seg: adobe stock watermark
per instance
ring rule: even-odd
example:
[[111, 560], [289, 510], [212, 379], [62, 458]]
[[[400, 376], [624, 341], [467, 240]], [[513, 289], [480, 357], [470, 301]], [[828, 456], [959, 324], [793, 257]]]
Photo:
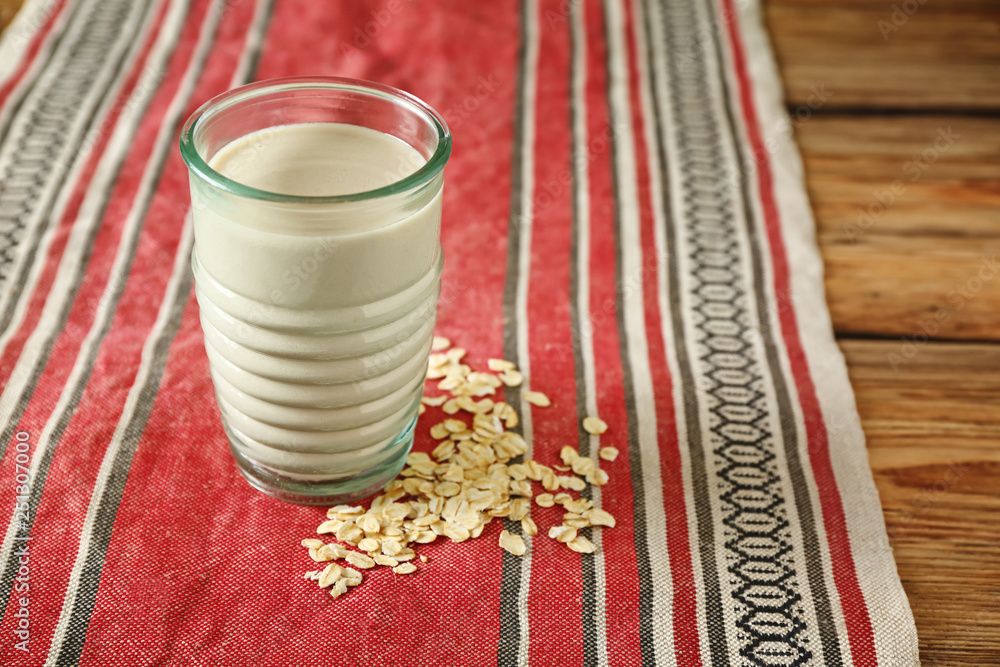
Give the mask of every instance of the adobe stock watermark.
[[949, 126], [945, 128], [939, 127], [932, 144], [918, 154], [914, 154], [902, 167], [902, 173], [906, 180], [900, 178], [893, 181], [888, 188], [873, 192], [873, 200], [865, 207], [856, 209], [857, 217], [855, 223], [845, 223], [843, 227], [845, 236], [853, 243], [871, 229], [879, 218], [886, 213], [907, 190], [907, 183], [914, 183], [920, 180], [925, 172], [939, 160], [942, 155], [951, 149], [961, 136]]
[[14, 473], [15, 521], [13, 555], [18, 561], [18, 569], [12, 586], [11, 605], [13, 609], [15, 649], [25, 652], [29, 652], [31, 617], [31, 596], [30, 559], [29, 548], [31, 520], [29, 499], [31, 491], [30, 453], [31, 447], [30, 434], [24, 430], [15, 432], [13, 439], [15, 469]]
[[[268, 268], [268, 272], [274, 279], [266, 296], [262, 299], [252, 299], [252, 309], [236, 322], [235, 336], [241, 340], [252, 340], [260, 328], [266, 329], [280, 321], [279, 308], [301, 308], [303, 299], [307, 299], [322, 287], [324, 278], [323, 267], [329, 261], [343, 261], [344, 251], [340, 237], [331, 234], [315, 236], [301, 244], [297, 251], [285, 253], [285, 263]], [[235, 180], [255, 160], [265, 159], [259, 155], [277, 136], [280, 126], [274, 126], [256, 133], [250, 157], [227, 170], [227, 176]], [[397, 182], [417, 171], [426, 162], [414, 151], [402, 157], [388, 173], [386, 181]], [[202, 197], [194, 196], [192, 207], [198, 215], [212, 215]], [[360, 215], [372, 216], [374, 212], [370, 210]]]
[[501, 85], [501, 81], [497, 80], [491, 72], [488, 76], [480, 76], [473, 91], [459, 102], [452, 105], [443, 111], [442, 115], [452, 134], [495, 93]]
[[361, 50], [367, 49], [382, 33], [385, 28], [392, 22], [397, 15], [403, 12], [407, 5], [413, 4], [414, 0], [391, 0], [379, 9], [373, 9], [369, 11], [369, 19], [361, 25], [356, 25], [352, 33], [350, 42], [341, 42], [340, 46], [341, 54], [349, 58], [358, 52], [352, 49]]
[[943, 475], [928, 488], [923, 489], [909, 504], [911, 509], [903, 511], [892, 523], [887, 529], [887, 535], [892, 542], [904, 536], [908, 530], [912, 528], [922, 514], [942, 501], [945, 495], [951, 491], [960, 481], [970, 468], [970, 463], [962, 461], [952, 461]]
[[69, 168], [78, 157], [89, 153], [120, 124], [138, 110], [141, 98], [151, 94], [157, 89], [166, 71], [149, 65], [140, 75], [137, 83], [132, 93], [125, 100], [117, 100], [105, 115], [101, 125], [94, 131], [88, 134], [70, 154], [62, 158], [57, 159], [57, 163], [64, 167]]
[[44, 25], [51, 19], [61, 4], [57, 2], [52, 2], [36, 10], [32, 13], [24, 16], [24, 22], [19, 32], [11, 37], [11, 44], [20, 47], [24, 47], [32, 37], [41, 30]]
[[709, 20], [700, 22], [697, 30], [687, 33], [684, 37], [685, 42], [679, 45], [672, 57], [677, 57], [679, 65], [682, 70], [695, 66], [716, 48], [716, 42], [725, 43], [729, 29], [738, 18], [738, 12], [749, 4], [749, 0], [736, 0], [732, 7], [724, 6]]
[[562, 0], [557, 8], [548, 7], [542, 15], [550, 29], [554, 29], [567, 22], [570, 16], [574, 11], [578, 11], [582, 6], [582, 0]]
[[796, 129], [812, 118], [814, 113], [824, 106], [835, 94], [823, 84], [809, 86], [809, 94], [804, 102], [792, 109], [775, 124], [775, 132], [768, 135], [761, 150], [753, 151], [748, 151], [738, 169], [731, 174], [729, 185], [734, 189], [739, 188], [748, 178], [756, 173], [761, 164], [765, 163], [778, 149], [782, 137], [790, 137]]
[[779, 133], [787, 135], [812, 118], [813, 113], [823, 107], [834, 94], [826, 89], [826, 83], [818, 85], [809, 85], [809, 94], [803, 104], [798, 105], [790, 111], [789, 115], [781, 119], [776, 126]]
[[941, 326], [950, 320], [953, 313], [960, 311], [982, 290], [985, 284], [993, 280], [1000, 272], [996, 254], [990, 257], [982, 257], [975, 273], [963, 282], [955, 285], [946, 296], [950, 308], [939, 308], [931, 315], [918, 322], [918, 330], [908, 336], [903, 337], [899, 351], [887, 353], [887, 359], [894, 372], [899, 372], [900, 368], [909, 363], [918, 353], [940, 330]]
[[888, 19], [880, 19], [876, 22], [876, 26], [882, 36], [884, 41], [888, 42], [892, 34], [898, 31], [909, 21], [910, 17], [917, 13], [927, 0], [904, 0], [903, 2], [891, 5], [892, 11]]
[[[592, 340], [596, 333], [606, 327], [617, 327], [616, 318], [619, 306], [624, 307], [625, 297], [642, 288], [651, 275], [656, 274], [661, 263], [668, 261], [663, 254], [656, 253], [646, 256], [642, 264], [620, 278], [615, 282], [615, 296], [609, 296], [595, 308], [590, 311], [585, 319], [571, 326], [570, 343], [551, 343], [546, 346], [553, 363], [564, 364], [572, 361], [575, 353], [581, 351], [584, 333]], [[624, 335], [623, 331], [618, 335]]]
[[[573, 164], [560, 170], [554, 177], [545, 180], [535, 186], [531, 205], [530, 220], [535, 220], [540, 214], [551, 206], [572, 186], [575, 170], [580, 169], [586, 169], [594, 160], [607, 152], [616, 138], [623, 134], [628, 126], [623, 123], [614, 124], [608, 123], [601, 132], [591, 137], [586, 145], [586, 151], [577, 155], [573, 160]], [[522, 213], [511, 216], [511, 221], [515, 228], [521, 229], [529, 220], [529, 216]]]

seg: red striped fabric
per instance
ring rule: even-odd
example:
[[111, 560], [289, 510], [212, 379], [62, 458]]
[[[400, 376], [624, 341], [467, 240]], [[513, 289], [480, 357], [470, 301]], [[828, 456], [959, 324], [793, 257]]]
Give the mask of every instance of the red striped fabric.
[[[300, 0], [31, 0], [0, 40], [0, 504], [8, 513], [0, 557], [0, 663], [7, 665], [145, 665], [286, 664], [622, 666], [655, 665], [918, 665], [915, 629], [887, 541], [846, 374], [829, 326], [810, 214], [758, 5], [721, 0], [525, 0], [491, 3], [391, 0], [331, 5]], [[468, 351], [468, 364], [483, 369], [490, 357], [512, 358], [527, 372], [527, 384], [504, 395], [520, 411], [531, 458], [553, 465], [567, 443], [592, 456], [603, 445], [619, 449], [608, 484], [582, 493], [618, 519], [616, 528], [586, 528], [598, 551], [579, 555], [544, 535], [561, 508], [531, 508], [540, 529], [520, 559], [496, 546], [503, 521], [495, 519], [477, 540], [416, 545], [430, 560], [405, 577], [380, 567], [366, 572], [364, 584], [335, 600], [301, 575], [314, 566], [299, 544], [326, 517], [322, 509], [284, 504], [250, 489], [235, 469], [219, 422], [192, 289], [188, 181], [176, 144], [180, 123], [208, 98], [247, 81], [294, 75], [336, 75], [381, 81], [417, 94], [445, 115], [456, 140], [446, 179], [442, 242], [446, 259], [437, 330]], [[415, 450], [431, 451], [440, 409], [431, 407], [418, 423]], [[553, 406], [534, 408], [522, 396], [527, 388], [546, 392]], [[599, 438], [581, 428], [590, 413], [611, 425]]]

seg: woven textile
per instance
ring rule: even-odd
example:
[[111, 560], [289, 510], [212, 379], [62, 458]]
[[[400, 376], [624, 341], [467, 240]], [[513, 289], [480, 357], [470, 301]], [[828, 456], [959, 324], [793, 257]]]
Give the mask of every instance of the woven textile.
[[[6, 525], [0, 560], [0, 663], [7, 665], [583, 665], [851, 665], [900, 667], [919, 664], [914, 624], [892, 558], [844, 363], [833, 341], [802, 172], [756, 1], [728, 0], [447, 0], [319, 3], [308, 0], [30, 0], [0, 42], [0, 490]], [[446, 175], [443, 240], [446, 262], [437, 331], [467, 349], [474, 369], [499, 356], [518, 363], [529, 381], [504, 395], [520, 411], [531, 458], [556, 464], [562, 445], [618, 447], [608, 484], [585, 492], [619, 522], [615, 529], [588, 529], [597, 553], [581, 555], [539, 533], [520, 559], [497, 547], [502, 521], [494, 520], [477, 540], [417, 545], [430, 560], [409, 576], [371, 569], [362, 585], [336, 601], [301, 575], [314, 566], [298, 543], [324, 519], [323, 509], [284, 504], [250, 489], [232, 462], [215, 406], [192, 287], [187, 173], [176, 147], [179, 124], [209, 97], [250, 80], [305, 74], [371, 78], [413, 92], [443, 113], [454, 131], [455, 150]], [[440, 408], [430, 408], [419, 423], [415, 448], [429, 452]], [[611, 427], [604, 436], [589, 436], [580, 425], [586, 415], [600, 415]], [[523, 398], [527, 388], [546, 392], [554, 405], [537, 409]], [[532, 509], [543, 529], [560, 520], [559, 508]]]

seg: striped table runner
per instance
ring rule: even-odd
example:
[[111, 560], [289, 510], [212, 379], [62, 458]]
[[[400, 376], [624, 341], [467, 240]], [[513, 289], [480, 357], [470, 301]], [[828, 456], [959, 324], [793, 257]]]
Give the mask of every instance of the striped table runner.
[[[0, 496], [6, 524], [0, 557], [0, 663], [7, 665], [663, 665], [918, 665], [914, 624], [892, 558], [842, 357], [832, 339], [810, 211], [772, 57], [755, 0], [402, 0], [319, 3], [308, 0], [30, 0], [0, 40]], [[446, 264], [438, 331], [466, 349], [475, 369], [500, 356], [516, 361], [529, 380], [505, 398], [520, 409], [530, 457], [552, 464], [562, 446], [619, 448], [608, 485], [588, 491], [594, 503], [617, 516], [618, 527], [591, 533], [597, 552], [582, 556], [539, 534], [521, 559], [498, 549], [499, 520], [474, 541], [420, 545], [430, 560], [411, 576], [373, 569], [362, 585], [336, 601], [301, 576], [312, 564], [298, 544], [325, 517], [322, 509], [283, 504], [253, 491], [238, 475], [225, 443], [211, 388], [191, 283], [187, 177], [176, 146], [179, 124], [209, 97], [250, 80], [304, 74], [349, 76], [381, 81], [411, 91], [443, 112], [454, 131], [455, 151], [447, 173], [443, 236]], [[600, 437], [586, 434], [580, 418], [598, 413], [611, 427]], [[417, 450], [430, 451], [434, 408], [418, 428]], [[554, 404], [542, 410], [523, 400], [525, 388], [544, 391]], [[557, 510], [535, 508], [540, 526], [553, 522]]]

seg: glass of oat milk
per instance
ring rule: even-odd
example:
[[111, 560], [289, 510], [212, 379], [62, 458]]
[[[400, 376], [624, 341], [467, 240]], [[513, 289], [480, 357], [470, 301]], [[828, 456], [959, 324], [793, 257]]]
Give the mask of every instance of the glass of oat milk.
[[444, 168], [451, 151], [451, 135], [442, 117], [422, 101], [402, 91], [376, 83], [334, 78], [292, 78], [259, 82], [227, 92], [208, 102], [187, 121], [180, 138], [181, 151], [189, 169], [195, 248], [192, 261], [205, 345], [222, 421], [240, 472], [256, 488], [287, 501], [322, 504], [353, 500], [377, 491], [398, 474], [411, 447], [435, 320], [443, 264], [439, 236]]

